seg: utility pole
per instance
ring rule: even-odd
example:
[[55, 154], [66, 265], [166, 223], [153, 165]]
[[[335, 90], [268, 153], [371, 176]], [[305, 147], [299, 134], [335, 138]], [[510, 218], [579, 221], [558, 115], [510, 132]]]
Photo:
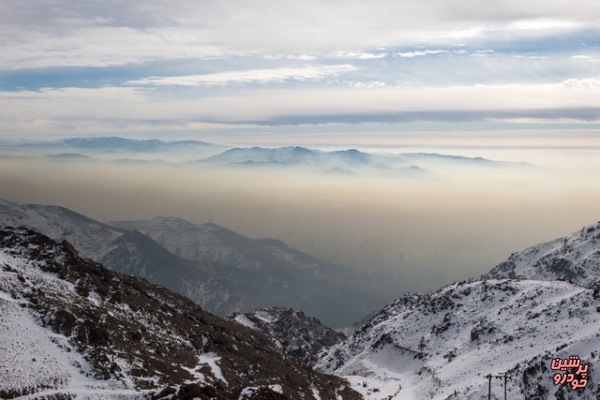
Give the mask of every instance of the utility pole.
[[507, 380], [508, 378], [506, 373], [503, 375], [493, 375], [489, 374], [484, 377], [488, 379], [488, 400], [491, 400], [491, 384], [492, 378], [502, 379], [503, 377], [504, 381], [504, 400], [507, 400]]

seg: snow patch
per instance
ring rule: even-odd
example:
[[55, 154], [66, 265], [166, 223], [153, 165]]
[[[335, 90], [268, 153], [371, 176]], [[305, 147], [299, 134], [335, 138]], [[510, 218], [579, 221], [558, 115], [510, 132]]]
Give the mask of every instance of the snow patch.
[[213, 374], [216, 378], [222, 381], [226, 384], [228, 384], [222, 373], [221, 369], [217, 363], [221, 358], [214, 353], [210, 352], [199, 356], [199, 363], [208, 365], [210, 367]]
[[246, 315], [242, 314], [240, 314], [234, 318], [235, 321], [245, 326], [252, 328], [256, 328], [254, 324]]

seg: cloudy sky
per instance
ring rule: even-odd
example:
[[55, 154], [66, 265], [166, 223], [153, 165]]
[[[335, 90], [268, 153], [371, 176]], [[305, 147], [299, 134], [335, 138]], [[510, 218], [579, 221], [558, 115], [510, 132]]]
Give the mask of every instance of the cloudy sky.
[[347, 129], [418, 129], [421, 125], [434, 130], [478, 128], [497, 129], [566, 127], [597, 131], [600, 126], [600, 3], [595, 0], [556, 1], [510, 0], [483, 2], [468, 0], [285, 1], [177, 0], [123, 1], [5, 0], [0, 5], [0, 138], [46, 137], [121, 134], [177, 137], [205, 132], [222, 135], [302, 128], [302, 132], [327, 132], [330, 126], [343, 126]]

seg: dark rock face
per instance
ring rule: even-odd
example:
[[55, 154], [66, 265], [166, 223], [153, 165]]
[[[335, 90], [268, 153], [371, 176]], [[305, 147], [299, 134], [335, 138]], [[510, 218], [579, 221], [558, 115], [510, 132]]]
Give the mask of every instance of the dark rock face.
[[[160, 398], [169, 395], [177, 399], [238, 399], [244, 393], [251, 399], [315, 398], [314, 392], [325, 398], [359, 399], [359, 395], [348, 388], [347, 383], [339, 378], [322, 374], [303, 367], [277, 349], [266, 335], [231, 321], [226, 321], [208, 313], [191, 301], [162, 287], [150, 284], [145, 279], [112, 272], [92, 261], [80, 258], [69, 243], [58, 244], [45, 236], [23, 228], [17, 229], [8, 228], [0, 231], [0, 252], [19, 260], [18, 265], [0, 265], [0, 290], [20, 301], [42, 326], [67, 338], [69, 350], [81, 353], [91, 367], [90, 375], [95, 379], [119, 382], [133, 390], [144, 391], [146, 397]], [[58, 385], [57, 389], [69, 396], [69, 387]]]
[[248, 325], [265, 333], [272, 338], [276, 346], [280, 348], [286, 353], [306, 366], [311, 366], [316, 362], [318, 353], [323, 349], [345, 340], [345, 335], [324, 325], [316, 318], [307, 316], [303, 312], [290, 308], [272, 307], [258, 309], [249, 313], [241, 314], [237, 313], [230, 315], [228, 319], [236, 321], [244, 325]]

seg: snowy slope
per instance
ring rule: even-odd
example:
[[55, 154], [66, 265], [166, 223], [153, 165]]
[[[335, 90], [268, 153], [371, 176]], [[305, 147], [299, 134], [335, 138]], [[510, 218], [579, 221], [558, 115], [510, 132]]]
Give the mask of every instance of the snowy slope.
[[[572, 390], [554, 385], [551, 360], [556, 357], [563, 359], [576, 354], [590, 367], [587, 387], [577, 389], [581, 399], [595, 399], [599, 395], [600, 371], [598, 367], [600, 354], [600, 297], [598, 292], [567, 282], [539, 281], [489, 280], [456, 283], [430, 294], [409, 294], [388, 305], [357, 330], [353, 336], [322, 354], [317, 369], [347, 377], [366, 398], [421, 399], [480, 399], [487, 395], [488, 387], [487, 375], [509, 375], [508, 399], [537, 399], [554, 398], [555, 393], [562, 390], [566, 396]], [[494, 398], [503, 398], [502, 380], [493, 380]]]
[[[184, 260], [172, 254], [148, 237], [140, 233], [127, 230], [104, 224], [62, 207], [49, 205], [19, 205], [4, 200], [0, 202], [0, 227], [15, 227], [24, 226], [42, 233], [55, 240], [66, 240], [73, 244], [82, 256], [101, 263], [111, 270], [141, 276], [177, 292], [185, 295], [214, 312], [224, 315], [239, 309], [242, 302], [253, 299], [242, 290], [234, 290], [234, 285], [219, 276], [212, 266], [197, 262]], [[262, 305], [255, 300], [249, 302], [256, 306]]]
[[[80, 395], [94, 398], [100, 396], [131, 398], [139, 398], [140, 392], [136, 390], [133, 381], [124, 376], [119, 377], [111, 376], [106, 379], [99, 379], [99, 375], [81, 353], [74, 351], [74, 345], [66, 335], [41, 327], [42, 317], [33, 306], [40, 303], [37, 297], [43, 288], [44, 297], [62, 296], [65, 301], [83, 303], [74, 285], [61, 279], [54, 274], [43, 270], [48, 265], [45, 259], [32, 260], [24, 257], [20, 250], [2, 248], [0, 254], [0, 352], [3, 356], [0, 362], [0, 397], [9, 398], [31, 394], [49, 396], [59, 394]], [[41, 254], [49, 260], [55, 259], [59, 262], [64, 262], [66, 257], [54, 248], [43, 249], [32, 243], [28, 243], [29, 249]], [[117, 358], [114, 363], [122, 366], [126, 365], [123, 359]]]
[[553, 241], [536, 245], [517, 253], [513, 253], [506, 261], [498, 265], [487, 274], [487, 278], [505, 279], [510, 278], [544, 280], [565, 280], [574, 282], [586, 287], [594, 287], [600, 283], [600, 222], [583, 228], [579, 231]]
[[213, 316], [185, 298], [139, 278], [114, 273], [93, 262], [80, 258], [69, 243], [58, 244], [32, 231], [21, 228], [0, 230], [0, 385], [0, 398], [140, 398], [145, 394], [158, 398], [186, 399], [199, 398], [237, 399], [244, 395], [247, 399], [284, 398], [327, 399], [332, 398], [357, 399], [358, 395], [339, 378], [326, 376], [302, 367], [271, 344], [269, 339], [259, 332]]
[[101, 262], [102, 257], [116, 247], [114, 241], [123, 235], [124, 231], [101, 223], [62, 207], [47, 205], [21, 205], [9, 202], [5, 200], [0, 200], [0, 227], [11, 226], [15, 227], [24, 226], [37, 230], [54, 239], [66, 239], [77, 247], [82, 256]]

